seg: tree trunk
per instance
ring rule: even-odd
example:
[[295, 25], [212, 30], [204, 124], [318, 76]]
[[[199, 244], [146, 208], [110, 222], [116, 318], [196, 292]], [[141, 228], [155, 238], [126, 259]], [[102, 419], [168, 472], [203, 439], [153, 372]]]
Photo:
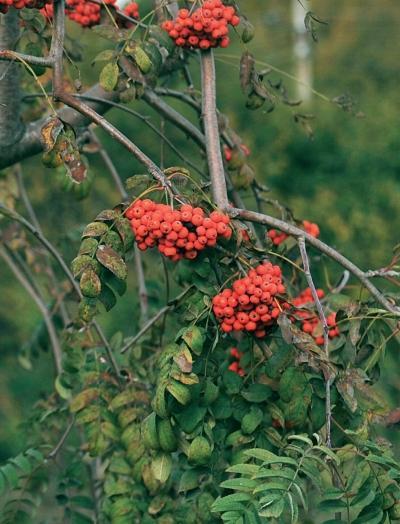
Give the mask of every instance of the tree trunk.
[[[21, 137], [24, 129], [20, 117], [20, 101], [21, 103], [19, 64], [14, 62], [4, 61], [0, 61], [0, 157], [1, 155], [1, 150], [8, 146], [15, 144]], [[19, 33], [19, 20], [17, 12], [14, 8], [10, 8], [9, 12], [4, 15], [0, 15], [0, 50], [13, 50], [17, 42]]]

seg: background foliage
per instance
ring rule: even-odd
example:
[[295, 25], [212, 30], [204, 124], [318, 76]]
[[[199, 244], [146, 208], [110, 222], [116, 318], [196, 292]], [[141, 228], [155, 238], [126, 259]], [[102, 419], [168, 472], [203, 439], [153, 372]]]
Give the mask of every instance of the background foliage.
[[[380, 267], [389, 261], [392, 247], [398, 240], [400, 205], [398, 194], [400, 179], [398, 115], [398, 42], [396, 37], [400, 14], [395, 0], [377, 2], [359, 0], [330, 2], [326, 0], [313, 0], [313, 10], [330, 25], [319, 28], [320, 41], [314, 45], [315, 85], [317, 90], [331, 97], [346, 93], [354, 99], [354, 109], [346, 114], [315, 96], [307, 111], [317, 116], [312, 122], [313, 139], [298, 125], [293, 124], [293, 111], [285, 106], [271, 113], [246, 111], [239, 88], [238, 75], [232, 60], [220, 57], [218, 69], [220, 81], [218, 86], [220, 106], [252, 151], [251, 161], [259, 179], [271, 189], [271, 197], [287, 204], [297, 216], [322, 224], [322, 238], [335, 245], [364, 267]], [[42, 352], [35, 362], [35, 374], [16, 364], [15, 356], [34, 334], [41, 317], [6, 268], [0, 267], [2, 301], [0, 305], [0, 327], [2, 335], [0, 386], [0, 456], [1, 462], [27, 448], [28, 444], [19, 428], [28, 418], [34, 404], [52, 389], [51, 356]], [[62, 192], [52, 171], [44, 169], [39, 159], [27, 161], [22, 167], [29, 176], [28, 190], [47, 236], [58, 238], [58, 246], [70, 261], [79, 248], [81, 229], [76, 225], [86, 223], [96, 210], [107, 208], [119, 200], [97, 155], [90, 155], [90, 164], [95, 176], [95, 187], [89, 198], [80, 202], [74, 201]], [[253, 44], [255, 56], [291, 73], [294, 67], [291, 49], [292, 37], [288, 15], [288, 2], [269, 0], [266, 8], [256, 1], [246, 1], [246, 13], [256, 26], [257, 37]], [[105, 315], [100, 319], [109, 334], [120, 331], [125, 335], [133, 334], [137, 327], [137, 296], [131, 291], [121, 299], [110, 318]], [[174, 155], [160, 151], [159, 140], [138, 121], [114, 111], [111, 120], [123, 130], [127, 128], [132, 136], [139, 136], [142, 148], [156, 159], [164, 155], [166, 165], [174, 165]], [[385, 386], [379, 386], [392, 405], [398, 404], [398, 384], [395, 355], [398, 344], [394, 341], [386, 359]], [[156, 256], [146, 254], [145, 263], [153, 276], [149, 282], [150, 304], [156, 310], [164, 293], [162, 269]], [[119, 146], [104, 136], [104, 143], [125, 179], [142, 168]], [[95, 56], [104, 44], [74, 27], [75, 35], [91, 56]], [[176, 145], [190, 156], [194, 147], [179, 133], [166, 124], [166, 131]], [[80, 71], [82, 83], [90, 82], [98, 76], [100, 66], [96, 65]], [[134, 101], [130, 107], [151, 117], [153, 123], [159, 127], [160, 119], [140, 102]], [[285, 79], [289, 92], [294, 95], [296, 85]], [[240, 49], [232, 45], [228, 53], [240, 56]], [[130, 276], [130, 290], [135, 288], [134, 276]], [[26, 90], [32, 89], [31, 79], [26, 79]], [[319, 285], [325, 284], [321, 273]], [[45, 204], [54, 200], [58, 205]]]

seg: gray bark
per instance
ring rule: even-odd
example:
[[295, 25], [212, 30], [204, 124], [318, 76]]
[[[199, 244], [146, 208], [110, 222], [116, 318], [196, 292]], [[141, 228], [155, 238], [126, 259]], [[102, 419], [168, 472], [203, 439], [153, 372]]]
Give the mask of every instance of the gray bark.
[[[0, 61], [0, 159], [4, 150], [8, 147], [17, 143], [23, 134], [24, 128], [20, 118], [20, 105], [21, 101], [20, 84], [20, 65], [14, 62]], [[0, 15], [0, 50], [13, 50], [18, 39], [19, 31], [19, 21], [17, 11], [12, 7], [6, 15]]]

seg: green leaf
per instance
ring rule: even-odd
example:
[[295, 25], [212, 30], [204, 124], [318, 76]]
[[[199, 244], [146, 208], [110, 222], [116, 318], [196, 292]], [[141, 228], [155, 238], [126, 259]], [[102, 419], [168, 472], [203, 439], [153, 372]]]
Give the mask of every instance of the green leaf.
[[212, 506], [212, 512], [221, 512], [221, 513], [229, 511], [241, 511], [245, 509], [245, 506], [240, 503], [251, 501], [251, 494], [239, 492], [241, 493], [236, 493], [222, 497], [218, 497], [214, 502]]
[[[276, 480], [262, 483], [257, 485], [253, 492], [255, 494], [265, 492], [269, 493], [272, 491], [280, 491], [285, 492], [291, 484], [292, 482], [286, 479]], [[264, 500], [261, 498], [260, 503]]]
[[245, 455], [258, 459], [267, 464], [285, 464], [292, 465], [297, 468], [297, 462], [293, 459], [288, 457], [284, 457], [278, 456], [267, 450], [254, 448], [244, 451]]
[[238, 374], [231, 371], [226, 371], [223, 376], [223, 382], [225, 387], [228, 394], [229, 395], [234, 395], [239, 393], [241, 389], [243, 384], [243, 380]]
[[253, 476], [257, 477], [260, 471], [262, 471], [260, 466], [259, 465], [251, 464], [236, 464], [234, 465], [229, 467], [226, 471], [228, 473], [235, 473], [243, 475]]
[[251, 479], [243, 478], [237, 478], [233, 479], [229, 479], [224, 481], [219, 486], [226, 489], [231, 489], [241, 491], [249, 491], [253, 492], [257, 486], [257, 481]]
[[12, 463], [19, 467], [25, 474], [29, 474], [32, 470], [32, 467], [30, 462], [22, 453], [14, 458], [10, 459], [10, 463]]
[[44, 457], [42, 453], [35, 449], [31, 448], [27, 450], [26, 449], [25, 454], [28, 456], [33, 458], [39, 463], [43, 462], [44, 461]]
[[110, 62], [105, 65], [100, 73], [99, 81], [101, 86], [104, 90], [109, 92], [113, 91], [116, 86], [118, 82], [119, 72], [119, 68], [117, 62]]
[[190, 391], [187, 386], [176, 381], [172, 379], [168, 384], [166, 388], [167, 390], [180, 404], [185, 405], [189, 403], [191, 399], [191, 395]]
[[183, 339], [187, 345], [195, 354], [199, 355], [203, 348], [204, 340], [204, 336], [202, 331], [196, 326], [192, 326], [185, 329], [178, 335]]
[[183, 472], [179, 482], [178, 492], [186, 492], [195, 489], [199, 486], [199, 471], [195, 469], [191, 469]]
[[97, 261], [94, 260], [91, 256], [85, 255], [80, 255], [74, 259], [71, 263], [71, 269], [74, 276], [75, 277], [79, 276], [83, 271], [90, 268], [97, 273], [99, 269], [99, 265]]
[[166, 383], [165, 381], [158, 385], [153, 399], [151, 404], [156, 414], [162, 418], [166, 418], [168, 413], [167, 410], [166, 401], [165, 397]]
[[0, 472], [3, 474], [6, 479], [10, 489], [14, 489], [17, 487], [18, 483], [18, 476], [15, 467], [9, 463], [0, 468]]
[[98, 54], [96, 56], [92, 61], [92, 65], [93, 64], [97, 62], [104, 61], [110, 62], [109, 61], [113, 60], [113, 59], [115, 55], [115, 51], [110, 49], [107, 49], [102, 51]]
[[206, 407], [196, 406], [190, 405], [180, 412], [175, 415], [175, 418], [179, 425], [182, 430], [187, 433], [191, 433], [195, 430], [196, 426], [202, 422], [206, 413], [207, 409]]
[[82, 242], [81, 243], [79, 251], [79, 255], [89, 255], [87, 256], [92, 257], [94, 256], [97, 249], [98, 243], [98, 242], [95, 238], [87, 237], [89, 238], [84, 238]]
[[91, 237], [100, 237], [105, 234], [108, 230], [109, 226], [103, 222], [90, 222], [85, 228], [82, 235], [82, 238]]
[[284, 510], [285, 504], [284, 499], [281, 497], [277, 498], [270, 495], [268, 501], [265, 501], [261, 507], [261, 509], [258, 513], [260, 517], [279, 518]]
[[103, 305], [105, 309], [107, 312], [111, 310], [116, 304], [117, 303], [117, 299], [114, 293], [111, 288], [103, 283], [101, 288], [101, 292], [98, 298]]
[[101, 290], [101, 283], [100, 279], [93, 269], [87, 267], [82, 273], [80, 281], [80, 288], [84, 296], [91, 298], [95, 298], [100, 294]]
[[96, 257], [99, 262], [110, 271], [118, 278], [122, 280], [125, 280], [127, 276], [127, 270], [126, 265], [124, 261], [110, 246], [100, 245], [96, 253]]
[[254, 432], [262, 422], [263, 418], [263, 414], [262, 410], [254, 406], [252, 406], [247, 414], [243, 418], [241, 422], [241, 427], [244, 434], [250, 434]]
[[188, 459], [190, 463], [196, 464], [203, 465], [207, 463], [211, 455], [212, 451], [209, 441], [204, 437], [198, 435], [191, 443], [189, 447], [188, 454]]
[[167, 481], [171, 473], [172, 465], [172, 460], [170, 454], [164, 453], [158, 453], [151, 463], [151, 470], [153, 474], [155, 479], [159, 481], [163, 484]]
[[148, 55], [141, 46], [137, 45], [136, 44], [132, 52], [132, 56], [133, 56], [138, 66], [142, 73], [146, 74], [147, 73], [151, 70], [152, 64], [150, 57]]
[[91, 402], [99, 397], [99, 388], [89, 388], [79, 393], [71, 402], [70, 405], [70, 410], [74, 413], [79, 411], [90, 404]]
[[248, 402], [255, 403], [259, 403], [263, 402], [269, 398], [272, 394], [272, 390], [267, 386], [263, 384], [259, 384], [255, 383], [250, 385], [247, 389], [242, 391], [241, 394]]

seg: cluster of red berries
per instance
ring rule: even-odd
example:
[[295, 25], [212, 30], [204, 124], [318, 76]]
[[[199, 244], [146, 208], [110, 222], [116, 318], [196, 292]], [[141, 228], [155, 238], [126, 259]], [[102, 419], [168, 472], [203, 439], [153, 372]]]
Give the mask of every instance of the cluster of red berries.
[[6, 13], [10, 7], [14, 7], [16, 9], [30, 8], [31, 9], [40, 9], [42, 8], [53, 0], [0, 0], [0, 13]]
[[[224, 155], [225, 159], [228, 163], [232, 160], [233, 153], [233, 149], [232, 149], [225, 145], [223, 148]], [[244, 156], [246, 157], [250, 156], [251, 152], [249, 148], [244, 144], [240, 144], [240, 149]]]
[[[295, 317], [292, 318], [292, 321], [300, 320], [301, 324], [301, 328], [303, 332], [310, 334], [318, 345], [324, 345], [324, 338], [322, 332], [322, 328], [320, 319], [314, 312], [303, 309], [295, 309]], [[297, 308], [299, 308], [308, 304], [311, 305], [315, 302], [310, 288], [306, 288], [300, 295], [292, 300], [292, 304]], [[336, 313], [334, 312], [329, 314], [326, 318], [329, 329], [329, 338], [334, 338], [341, 335], [336, 323]], [[322, 298], [326, 295], [322, 289], [317, 289], [317, 294], [318, 298]]]
[[[268, 238], [270, 238], [274, 245], [278, 246], [286, 240], [290, 236], [287, 234], [279, 231], [275, 229], [270, 229], [267, 234]], [[307, 233], [316, 238], [320, 235], [320, 230], [318, 225], [314, 223], [304, 220], [302, 224], [302, 229]]]
[[139, 19], [140, 17], [139, 11], [139, 7], [137, 2], [131, 2], [123, 9], [123, 13], [130, 17], [135, 19]]
[[208, 217], [202, 208], [184, 204], [177, 210], [168, 205], [157, 203], [149, 199], [139, 200], [130, 205], [125, 214], [130, 221], [139, 249], [145, 250], [156, 246], [161, 253], [173, 261], [177, 261], [183, 258], [190, 259], [196, 258], [199, 252], [208, 247], [215, 246], [219, 238], [229, 239], [232, 234], [229, 217], [217, 211], [213, 211]]
[[187, 9], [180, 9], [176, 20], [169, 20], [163, 23], [162, 27], [175, 42], [177, 46], [189, 48], [199, 48], [205, 50], [211, 48], [219, 47], [226, 48], [230, 42], [228, 35], [229, 31], [228, 25], [236, 26], [240, 23], [240, 19], [236, 14], [235, 8], [231, 6], [225, 6], [221, 0], [207, 0], [197, 9], [191, 12]]
[[230, 351], [230, 356], [235, 360], [229, 365], [228, 370], [229, 370], [237, 374], [242, 377], [246, 374], [244, 369], [241, 367], [240, 362], [241, 357], [242, 359], [243, 353], [239, 352], [238, 348], [233, 347]]
[[[101, 5], [87, 0], [66, 0], [65, 7], [65, 12], [68, 18], [73, 21], [84, 27], [91, 27], [99, 24], [101, 20]], [[135, 1], [126, 6], [123, 12], [133, 18], [139, 18], [138, 5]], [[53, 5], [50, 0], [43, 8], [41, 11], [44, 16], [50, 20], [53, 16]], [[116, 7], [116, 0], [103, 0], [105, 4]]]
[[221, 324], [221, 330], [227, 333], [233, 331], [245, 331], [252, 332], [260, 339], [266, 335], [266, 328], [272, 325], [284, 309], [290, 306], [284, 301], [280, 302], [277, 297], [284, 294], [286, 290], [282, 282], [282, 276], [280, 267], [266, 262], [250, 270], [245, 278], [236, 280], [233, 284], [232, 289], [227, 288], [213, 298], [213, 312]]

